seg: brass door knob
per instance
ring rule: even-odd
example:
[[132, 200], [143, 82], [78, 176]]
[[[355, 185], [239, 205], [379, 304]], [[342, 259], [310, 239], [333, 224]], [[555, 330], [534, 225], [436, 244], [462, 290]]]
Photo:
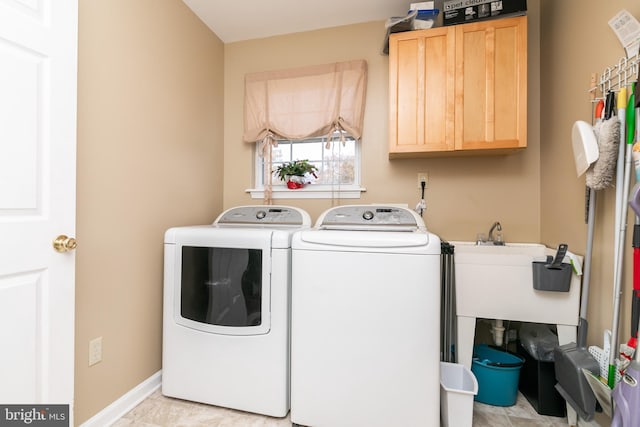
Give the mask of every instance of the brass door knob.
[[53, 246], [56, 251], [62, 253], [70, 251], [76, 249], [77, 245], [76, 239], [69, 237], [65, 235], [59, 235], [53, 242]]

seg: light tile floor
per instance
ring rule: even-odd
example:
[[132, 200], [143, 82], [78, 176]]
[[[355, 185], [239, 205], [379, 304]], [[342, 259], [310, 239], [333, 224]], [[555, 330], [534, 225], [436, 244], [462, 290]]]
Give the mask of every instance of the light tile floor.
[[566, 418], [539, 415], [523, 395], [519, 392], [516, 405], [509, 407], [498, 407], [475, 402], [474, 403], [473, 427], [553, 427], [568, 426]]
[[[281, 418], [274, 418], [166, 397], [158, 390], [146, 399], [115, 423], [113, 427], [135, 426], [142, 427], [291, 427], [290, 417]], [[511, 407], [502, 408], [474, 402], [474, 418], [473, 427], [553, 427], [568, 426], [565, 418], [542, 416], [537, 413], [523, 396], [519, 393], [517, 404]]]

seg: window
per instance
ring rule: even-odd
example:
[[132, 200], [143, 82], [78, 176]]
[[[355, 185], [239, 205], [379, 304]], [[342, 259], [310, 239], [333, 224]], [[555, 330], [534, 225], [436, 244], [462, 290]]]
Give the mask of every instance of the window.
[[[360, 198], [360, 192], [365, 190], [360, 187], [360, 142], [345, 133], [342, 139], [337, 131], [333, 136], [327, 148], [327, 137], [306, 138], [301, 140], [290, 140], [278, 139], [278, 146], [272, 148], [272, 171], [284, 162], [306, 159], [318, 168], [317, 179], [314, 183], [297, 190], [288, 190], [284, 182], [274, 175], [272, 179], [273, 198]], [[254, 198], [262, 198], [265, 181], [264, 158], [260, 156], [259, 142], [256, 146], [255, 175], [256, 179], [255, 189], [249, 190]]]
[[[364, 59], [309, 66], [300, 68], [253, 73], [245, 75], [244, 129], [243, 142], [258, 144], [255, 168], [256, 188], [249, 190], [254, 198], [262, 197], [268, 205], [272, 198], [358, 198], [363, 190], [359, 185], [359, 146], [361, 142], [367, 82], [367, 64]], [[272, 160], [278, 165], [287, 160], [306, 160], [297, 156], [307, 157], [321, 169], [321, 182], [293, 191], [274, 187], [271, 175], [260, 167], [271, 169]], [[342, 145], [343, 136], [339, 135], [338, 142], [330, 141], [331, 149], [322, 149], [324, 140], [319, 135], [331, 135], [331, 131], [347, 131], [353, 138], [352, 143]], [[275, 159], [271, 154], [276, 142], [275, 138], [282, 141], [282, 149], [277, 151]], [[259, 153], [266, 153], [269, 157], [264, 164]], [[345, 156], [355, 159], [351, 163], [342, 161]]]

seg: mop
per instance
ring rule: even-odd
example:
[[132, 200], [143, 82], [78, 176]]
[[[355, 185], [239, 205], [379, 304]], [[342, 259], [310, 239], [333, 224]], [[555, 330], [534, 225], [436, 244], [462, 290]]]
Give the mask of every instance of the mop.
[[[603, 340], [603, 347], [589, 346], [588, 350], [598, 362], [600, 369], [600, 376], [594, 376], [597, 382], [603, 380], [606, 384], [608, 373], [608, 365], [611, 341], [611, 330], [605, 330]], [[620, 228], [620, 221], [622, 205], [622, 196], [624, 173], [624, 167], [616, 167], [616, 184], [615, 224], [614, 259], [613, 266], [617, 265], [618, 253], [618, 231]], [[600, 133], [603, 119], [610, 119], [612, 107], [612, 92], [607, 93], [607, 105], [606, 110], [603, 102], [601, 99], [596, 109], [596, 124], [593, 131]], [[624, 88], [619, 92], [618, 99], [618, 118], [623, 124], [625, 118], [624, 111], [626, 95], [626, 89]], [[617, 165], [624, 165], [625, 149], [624, 139], [620, 139], [618, 145], [618, 154]], [[592, 388], [598, 397], [598, 384], [594, 388], [594, 384], [591, 380]], [[604, 408], [610, 407], [610, 404], [604, 405], [600, 398], [598, 399]], [[608, 402], [611, 399], [603, 399]], [[612, 120], [609, 124], [613, 124]]]
[[[624, 173], [623, 167], [618, 167], [616, 170], [616, 191], [614, 225], [614, 261], [613, 265], [616, 266], [618, 257], [618, 240], [619, 236], [618, 231], [620, 227], [622, 216], [621, 212], [623, 208], [622, 200]], [[618, 118], [620, 122], [621, 135], [620, 135], [617, 165], [623, 165], [625, 160], [625, 137], [624, 133], [626, 116], [625, 118], [625, 112], [627, 96], [627, 92], [625, 87], [621, 87], [617, 97], [618, 103]], [[614, 278], [614, 284], [616, 279]]]
[[598, 158], [587, 171], [586, 178], [586, 185], [590, 188], [596, 190], [602, 190], [613, 186], [613, 177], [619, 154], [619, 134], [620, 130], [618, 118], [612, 118], [610, 112], [606, 112], [608, 110], [612, 112], [613, 108], [612, 104], [614, 95], [611, 91], [607, 96], [607, 102], [605, 107], [605, 117], [610, 117], [595, 126], [595, 132], [597, 137], [599, 154]]

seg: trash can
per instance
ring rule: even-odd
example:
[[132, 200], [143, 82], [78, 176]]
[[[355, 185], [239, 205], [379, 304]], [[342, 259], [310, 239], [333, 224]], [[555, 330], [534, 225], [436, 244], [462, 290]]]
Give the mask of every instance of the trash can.
[[518, 389], [534, 408], [538, 414], [550, 416], [562, 417], [566, 416], [566, 405], [565, 401], [555, 388], [557, 381], [555, 375], [554, 348], [558, 346], [558, 338], [550, 325], [523, 323], [519, 331], [520, 339], [518, 343], [518, 354], [525, 359], [521, 371]]
[[474, 347], [472, 365], [471, 369], [475, 376], [478, 382], [478, 393], [474, 399], [480, 402], [495, 406], [514, 406], [517, 400], [518, 385], [520, 370], [524, 360], [519, 356], [481, 344]]
[[460, 364], [445, 362], [440, 362], [440, 397], [441, 423], [442, 427], [471, 427], [473, 419], [473, 405], [474, 397], [478, 391], [478, 383], [473, 373], [466, 367]]

